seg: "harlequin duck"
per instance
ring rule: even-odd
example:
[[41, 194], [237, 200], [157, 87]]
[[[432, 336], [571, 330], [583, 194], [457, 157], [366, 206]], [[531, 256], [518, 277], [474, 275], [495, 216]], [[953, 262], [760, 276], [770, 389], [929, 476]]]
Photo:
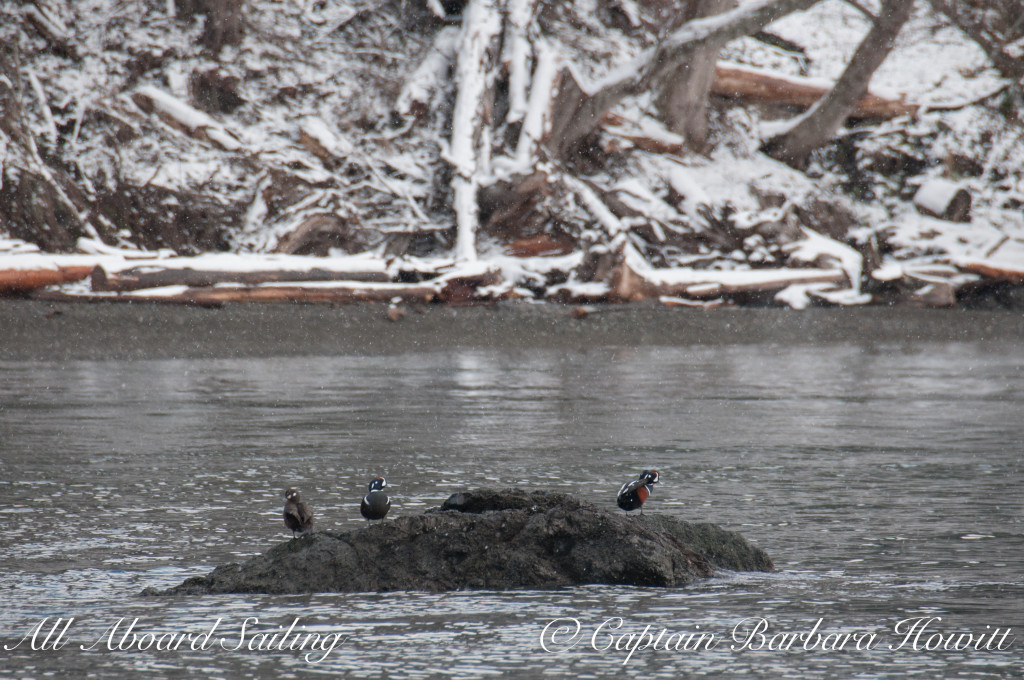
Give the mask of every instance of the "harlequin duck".
[[376, 477], [368, 484], [368, 493], [362, 500], [360, 509], [362, 516], [369, 520], [384, 519], [390, 509], [391, 503], [390, 499], [384, 491], [387, 485], [387, 483], [384, 477]]
[[293, 533], [293, 539], [296, 532], [302, 533], [311, 529], [314, 523], [314, 518], [312, 510], [309, 505], [301, 501], [300, 492], [294, 488], [290, 488], [284, 492], [286, 503], [284, 507], [283, 516], [286, 525]]
[[652, 485], [659, 481], [659, 472], [652, 470], [646, 470], [641, 472], [638, 478], [624, 484], [619, 491], [617, 497], [617, 505], [625, 511], [631, 511], [639, 508], [642, 515], [642, 506], [652, 492]]

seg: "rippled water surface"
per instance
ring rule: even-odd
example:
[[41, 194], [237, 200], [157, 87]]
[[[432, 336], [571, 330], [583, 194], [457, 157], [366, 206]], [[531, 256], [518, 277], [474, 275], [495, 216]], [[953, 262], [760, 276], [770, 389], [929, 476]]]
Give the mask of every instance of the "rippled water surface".
[[[956, 344], [595, 348], [576, 352], [479, 350], [328, 358], [0, 364], [0, 638], [0, 677], [354, 677], [624, 676], [663, 677], [1021, 677], [1024, 637], [1024, 342]], [[508, 485], [569, 491], [612, 509], [618, 485], [648, 466], [663, 474], [647, 511], [721, 523], [769, 551], [779, 570], [773, 574], [731, 574], [687, 588], [667, 590], [596, 586], [545, 591], [143, 598], [143, 587], [167, 587], [222, 563], [241, 560], [289, 537], [280, 519], [281, 489], [297, 485], [317, 512], [318, 528], [359, 528], [358, 502], [370, 477], [384, 473], [393, 487], [393, 516], [420, 512], [466, 486]], [[255, 632], [279, 634], [298, 618], [294, 634], [341, 637], [332, 650], [247, 649], [257, 639], [250, 616], [260, 619]], [[825, 647], [851, 633], [844, 651], [798, 642], [788, 651], [740, 643], [761, 618], [773, 634], [818, 632]], [[158, 635], [211, 633], [207, 649], [116, 649]], [[975, 634], [971, 649], [924, 649], [936, 634]], [[900, 649], [899, 620], [942, 617]], [[74, 617], [60, 649], [31, 649], [41, 645], [54, 622]], [[643, 630], [662, 637], [656, 648], [643, 647]]]

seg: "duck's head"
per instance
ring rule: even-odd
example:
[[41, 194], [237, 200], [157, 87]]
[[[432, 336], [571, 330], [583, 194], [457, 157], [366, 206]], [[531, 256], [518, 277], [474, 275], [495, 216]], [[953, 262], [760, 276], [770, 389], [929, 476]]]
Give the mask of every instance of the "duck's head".
[[291, 501], [300, 502], [300, 491], [294, 488], [289, 488], [284, 492], [284, 496], [287, 501]]
[[379, 476], [371, 480], [368, 486], [368, 489], [370, 492], [383, 490], [387, 485], [386, 478]]
[[646, 470], [641, 473], [639, 478], [645, 482], [645, 484], [654, 484], [659, 482], [660, 476], [658, 472], [654, 470]]

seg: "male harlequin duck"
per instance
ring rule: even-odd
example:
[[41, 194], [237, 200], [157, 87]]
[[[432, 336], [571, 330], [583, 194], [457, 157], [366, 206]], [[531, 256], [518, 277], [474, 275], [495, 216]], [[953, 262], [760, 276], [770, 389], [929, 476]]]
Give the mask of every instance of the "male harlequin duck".
[[384, 477], [375, 477], [369, 484], [368, 489], [368, 493], [362, 500], [360, 509], [362, 516], [369, 520], [384, 519], [390, 509], [391, 503], [390, 499], [384, 491], [387, 483]]
[[302, 533], [311, 529], [314, 523], [314, 519], [312, 509], [308, 505], [301, 501], [300, 493], [296, 488], [291, 488], [283, 492], [287, 502], [284, 507], [283, 516], [286, 525], [293, 533], [293, 539], [296, 532]]
[[641, 472], [638, 478], [624, 484], [618, 492], [617, 501], [618, 506], [626, 511], [631, 511], [639, 508], [643, 515], [642, 506], [652, 492], [652, 485], [659, 481], [659, 472], [652, 470], [646, 470]]

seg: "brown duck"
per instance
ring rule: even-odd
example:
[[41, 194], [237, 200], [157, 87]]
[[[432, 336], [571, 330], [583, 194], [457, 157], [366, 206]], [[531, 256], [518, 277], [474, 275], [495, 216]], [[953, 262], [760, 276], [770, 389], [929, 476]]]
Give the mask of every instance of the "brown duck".
[[294, 488], [290, 488], [284, 492], [286, 502], [284, 507], [283, 516], [286, 525], [293, 533], [293, 539], [296, 533], [301, 533], [310, 530], [314, 523], [314, 518], [312, 510], [307, 504], [301, 501], [300, 492]]

